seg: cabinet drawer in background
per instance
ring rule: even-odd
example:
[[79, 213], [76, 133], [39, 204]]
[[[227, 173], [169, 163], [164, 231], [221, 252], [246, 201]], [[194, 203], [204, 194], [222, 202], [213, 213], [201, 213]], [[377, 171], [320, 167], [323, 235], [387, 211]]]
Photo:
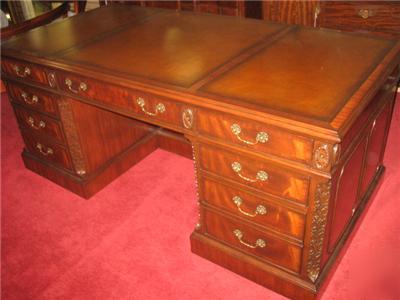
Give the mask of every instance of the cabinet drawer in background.
[[227, 142], [253, 150], [307, 163], [311, 161], [313, 145], [313, 140], [310, 138], [303, 137], [274, 127], [225, 114], [223, 114], [213, 111], [199, 110], [197, 116], [197, 127], [200, 132]]
[[22, 133], [26, 146], [29, 152], [34, 154], [38, 157], [44, 160], [67, 169], [72, 170], [72, 164], [68, 153], [65, 148], [50, 141], [46, 139], [32, 134], [31, 132], [23, 130]]
[[39, 113], [34, 112], [34, 111], [22, 108], [21, 106], [15, 105], [14, 107], [17, 118], [20, 126], [46, 138], [48, 138], [56, 141], [59, 143], [63, 143], [65, 142], [61, 123], [58, 121]]
[[58, 96], [53, 94], [42, 91], [39, 89], [7, 82], [7, 87], [9, 92], [11, 96], [11, 100], [13, 101], [40, 112], [48, 113], [56, 117], [59, 115], [58, 110], [57, 102]]
[[283, 168], [277, 165], [268, 163], [259, 159], [255, 159], [236, 153], [229, 152], [222, 149], [201, 144], [200, 147], [200, 153], [199, 157], [201, 169], [214, 173], [226, 179], [230, 179], [238, 183], [272, 194], [292, 200], [295, 200], [306, 204], [308, 196], [309, 182], [308, 177]]
[[202, 200], [224, 210], [232, 213], [236, 216], [240, 217], [246, 220], [254, 222], [262, 226], [270, 228], [302, 240], [304, 236], [305, 219], [306, 215], [293, 210], [270, 202], [240, 190], [224, 184], [216, 182], [203, 176], [201, 185], [202, 189]]
[[384, 35], [391, 36], [396, 36], [400, 37], [400, 3], [395, 1], [382, 3], [385, 1], [321, 1], [320, 27], [324, 27], [355, 31], [367, 31], [378, 32]]
[[7, 58], [2, 60], [1, 64], [2, 66], [2, 71], [6, 74], [16, 78], [19, 78], [30, 81], [46, 85], [50, 85], [48, 83], [47, 75], [43, 67], [33, 64], [26, 62]]
[[257, 230], [242, 223], [208, 210], [204, 209], [204, 221], [206, 233], [211, 236], [229, 245], [240, 249], [245, 252], [256, 256], [260, 259], [264, 259], [282, 267], [286, 268], [299, 274], [301, 265], [302, 249], [301, 247], [269, 235], [261, 231]]

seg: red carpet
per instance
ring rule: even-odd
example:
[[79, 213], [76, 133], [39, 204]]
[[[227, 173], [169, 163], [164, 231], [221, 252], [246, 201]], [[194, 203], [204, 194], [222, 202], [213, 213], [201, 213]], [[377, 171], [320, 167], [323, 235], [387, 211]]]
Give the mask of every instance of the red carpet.
[[[20, 156], [23, 145], [8, 99], [3, 93], [1, 101], [2, 130], [1, 153], [2, 166], [1, 243], [2, 299], [213, 299], [285, 299], [281, 296], [190, 253], [189, 236], [196, 222], [197, 209], [192, 161], [160, 150], [153, 153], [87, 202], [25, 169]], [[323, 294], [322, 299], [400, 299], [399, 275], [400, 271], [400, 142], [400, 106], [397, 100], [385, 158], [386, 171], [383, 182], [352, 242]]]

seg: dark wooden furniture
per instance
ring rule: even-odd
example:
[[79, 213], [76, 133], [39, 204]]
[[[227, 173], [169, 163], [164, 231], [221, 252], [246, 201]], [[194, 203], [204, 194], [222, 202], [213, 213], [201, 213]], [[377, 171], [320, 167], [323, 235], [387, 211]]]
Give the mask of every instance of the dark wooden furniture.
[[145, 7], [153, 7], [171, 9], [187, 11], [191, 11], [216, 14], [235, 16], [250, 16], [253, 14], [250, 8], [248, 14], [246, 14], [245, 9], [245, 1], [239, 0], [228, 1], [226, 0], [220, 1], [214, 0], [210, 1], [194, 0], [184, 0], [168, 1], [136, 0], [132, 1], [120, 0], [107, 0], [109, 1], [102, 0], [104, 1], [99, 1], [100, 5], [124, 4], [131, 5], [135, 5]]
[[319, 0], [301, 1], [292, 0], [286, 1], [271, 0], [269, 1], [263, 1], [263, 18], [268, 20], [314, 27], [332, 28], [347, 31], [367, 32], [379, 35], [400, 38], [400, 1], [323, 1]]
[[[12, 23], [8, 26], [4, 28], [1, 28], [0, 34], [0, 38], [3, 40], [8, 38], [19, 33], [24, 32], [51, 22], [58, 18], [66, 14], [68, 10], [68, 2], [60, 3], [53, 9], [51, 9], [51, 3], [49, 2], [35, 8], [33, 5], [33, 9], [28, 15], [22, 11], [19, 14], [18, 11], [14, 11], [15, 16], [10, 8], [9, 12], [12, 17]], [[20, 2], [16, 1], [12, 1], [11, 4], [15, 6], [18, 6]], [[7, 2], [3, 2], [2, 7], [7, 5]]]
[[128, 6], [111, 5], [14, 37], [2, 46], [2, 72], [26, 145], [22, 155], [27, 168], [84, 197], [88, 198], [134, 164], [158, 147], [185, 154], [192, 148], [197, 178], [199, 219], [191, 238], [192, 251], [243, 276], [294, 299], [314, 299], [383, 172], [382, 160], [399, 76], [400, 43], [393, 39], [321, 29], [314, 29], [240, 18]]

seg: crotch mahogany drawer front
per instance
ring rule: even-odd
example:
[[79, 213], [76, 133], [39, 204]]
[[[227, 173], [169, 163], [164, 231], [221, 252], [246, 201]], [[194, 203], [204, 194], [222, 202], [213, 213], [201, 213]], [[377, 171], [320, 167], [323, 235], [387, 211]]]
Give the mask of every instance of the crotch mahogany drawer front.
[[273, 203], [265, 200], [224, 184], [218, 183], [203, 176], [202, 187], [202, 200], [224, 210], [228, 211], [241, 218], [278, 231], [296, 238], [300, 240], [304, 240], [305, 214]]
[[27, 62], [10, 59], [3, 59], [2, 62], [2, 71], [6, 74], [16, 78], [20, 78], [25, 80], [34, 82], [46, 85], [48, 85], [47, 75], [43, 67], [33, 64]]
[[8, 82], [7, 84], [8, 90], [11, 95], [13, 101], [21, 104], [32, 109], [52, 115], [56, 117], [59, 115], [58, 110], [57, 101], [58, 97], [50, 93], [47, 93], [37, 89], [23, 85], [19, 85]]
[[97, 101], [107, 105], [123, 109], [126, 111], [134, 113], [142, 119], [151, 123], [165, 123], [177, 126], [182, 127], [183, 123], [181, 115], [181, 109], [178, 103], [162, 97], [157, 97], [147, 93], [136, 90], [120, 87], [88, 78], [71, 74], [62, 74], [58, 77], [60, 81], [59, 85], [61, 89], [73, 95]]
[[41, 135], [45, 138], [49, 138], [59, 143], [64, 143], [64, 137], [61, 124], [60, 122], [56, 120], [39, 113], [35, 113], [35, 112], [31, 110], [25, 109], [20, 106], [15, 105], [14, 107], [16, 114], [18, 120], [21, 127], [28, 129], [36, 134]]
[[312, 156], [312, 151], [313, 143], [312, 139], [300, 136], [278, 128], [249, 120], [236, 117], [207, 110], [199, 110], [197, 116], [197, 124], [199, 132], [252, 150], [270, 154], [306, 163], [310, 163]]
[[321, 26], [333, 28], [355, 30], [378, 31], [389, 35], [400, 36], [400, 3], [385, 1], [381, 1], [387, 3], [374, 3], [367, 1], [359, 2], [361, 1], [338, 1], [334, 2], [328, 1], [322, 3], [321, 20]]
[[22, 134], [27, 148], [29, 152], [34, 154], [38, 157], [44, 160], [67, 169], [72, 170], [72, 164], [70, 158], [66, 149], [60, 145], [59, 145], [41, 137], [31, 134], [31, 132], [23, 131], [22, 130]]
[[[151, 95], [149, 94], [143, 94], [138, 96], [132, 97], [131, 101], [134, 112], [138, 115], [145, 118], [145, 120], [151, 123], [158, 123], [160, 122], [169, 124], [175, 127], [180, 127], [184, 124], [184, 120], [181, 116], [181, 105], [175, 102], [165, 98]], [[192, 121], [189, 120], [190, 126]], [[189, 129], [186, 125], [185, 127]]]
[[306, 204], [308, 196], [309, 184], [309, 179], [306, 175], [301, 175], [274, 164], [269, 163], [263, 160], [251, 158], [240, 154], [224, 151], [223, 149], [201, 144], [199, 157], [200, 165], [202, 169], [218, 175], [225, 179], [230, 179], [238, 183], [272, 194], [292, 200], [295, 200]]
[[205, 230], [207, 234], [231, 246], [239, 249], [245, 252], [256, 256], [261, 259], [266, 260], [272, 263], [290, 270], [299, 274], [301, 266], [302, 249], [301, 247], [255, 229], [241, 222], [211, 211], [211, 210], [204, 209], [204, 220]]

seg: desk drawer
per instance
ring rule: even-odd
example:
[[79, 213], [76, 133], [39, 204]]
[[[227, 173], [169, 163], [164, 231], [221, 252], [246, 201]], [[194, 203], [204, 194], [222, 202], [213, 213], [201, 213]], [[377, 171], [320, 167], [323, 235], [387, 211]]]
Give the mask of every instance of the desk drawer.
[[136, 90], [127, 89], [110, 84], [106, 84], [92, 79], [70, 74], [61, 74], [59, 77], [59, 86], [65, 91], [73, 95], [101, 102], [105, 104], [124, 109], [126, 111], [135, 113], [141, 118], [149, 123], [162, 124], [169, 124], [175, 126], [182, 127], [181, 106], [177, 102], [161, 97], [156, 96]]
[[222, 149], [200, 144], [200, 153], [199, 158], [201, 168], [218, 175], [226, 179], [230, 179], [238, 183], [269, 193], [282, 197], [301, 202], [306, 204], [308, 195], [309, 183], [309, 178], [307, 177], [285, 169], [277, 165], [268, 163], [259, 159], [255, 159], [236, 153], [229, 152]]
[[42, 91], [34, 88], [22, 85], [18, 85], [13, 83], [8, 82], [7, 85], [8, 90], [12, 97], [12, 101], [19, 103], [25, 106], [38, 111], [50, 114], [57, 117], [59, 116], [57, 105], [57, 100], [58, 96], [48, 93]]
[[2, 62], [2, 68], [3, 72], [11, 76], [34, 82], [43, 84], [48, 86], [48, 82], [47, 78], [46, 73], [43, 68], [37, 65], [29, 63], [23, 61], [19, 61], [12, 59], [3, 59]]
[[20, 106], [15, 105], [14, 107], [20, 126], [46, 138], [49, 138], [59, 143], [65, 143], [62, 127], [60, 122], [42, 114], [36, 113], [30, 110], [25, 109]]
[[27, 149], [38, 157], [44, 160], [52, 163], [61, 167], [72, 170], [72, 164], [68, 153], [65, 148], [50, 141], [44, 138], [33, 135], [31, 132], [23, 130], [22, 133]]
[[368, 1], [328, 1], [322, 3], [321, 20], [320, 25], [323, 27], [333, 28], [356, 31], [369, 31], [382, 33], [387, 35], [400, 36], [400, 3], [393, 2], [391, 3], [380, 3]]
[[197, 116], [197, 124], [199, 132], [245, 148], [286, 158], [299, 161], [305, 163], [309, 163], [312, 157], [313, 141], [312, 139], [300, 136], [280, 129], [275, 127], [244, 119], [225, 114], [218, 113], [213, 111], [199, 110]]
[[304, 236], [305, 219], [306, 215], [295, 211], [254, 196], [250, 194], [227, 185], [219, 183], [207, 178], [203, 178], [202, 185], [202, 200], [224, 210], [228, 211], [241, 218], [278, 231], [302, 240]]
[[205, 230], [207, 234], [231, 246], [238, 248], [246, 253], [254, 255], [258, 258], [268, 261], [297, 273], [300, 272], [302, 249], [301, 247], [282, 240], [255, 229], [240, 222], [208, 210], [204, 209], [204, 218]]

